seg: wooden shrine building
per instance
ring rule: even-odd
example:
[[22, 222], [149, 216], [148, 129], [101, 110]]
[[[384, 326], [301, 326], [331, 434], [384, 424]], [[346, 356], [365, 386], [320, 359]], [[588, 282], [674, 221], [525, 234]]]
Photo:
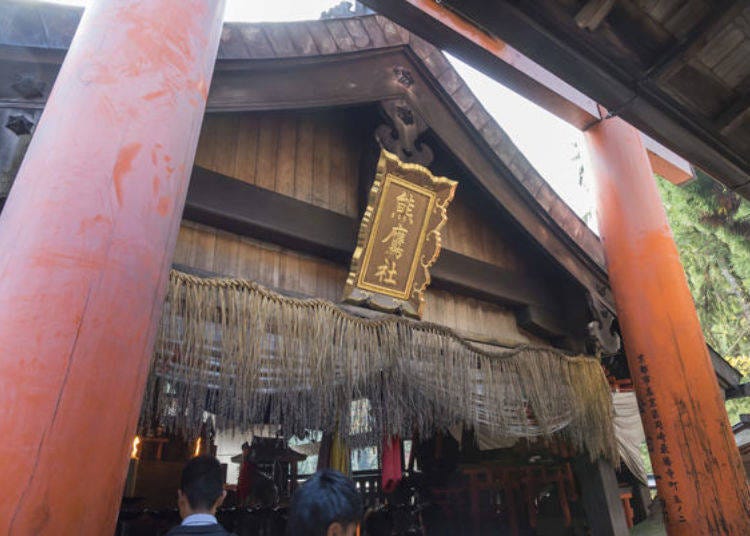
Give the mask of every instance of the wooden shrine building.
[[[0, 246], [28, 252], [38, 285], [54, 289], [50, 307], [62, 312], [67, 299], [74, 317], [94, 307], [98, 315], [67, 347], [62, 338], [72, 327], [49, 322], [40, 325], [60, 344], [53, 351], [71, 358], [52, 367], [45, 390], [71, 389], [60, 399], [34, 394], [28, 403], [6, 380], [1, 386], [14, 392], [2, 425], [50, 414], [44, 434], [63, 428], [68, 450], [54, 450], [54, 457], [79, 456], [58, 483], [40, 482], [35, 474], [53, 463], [41, 437], [37, 462], [29, 449], [37, 436], [27, 431], [0, 449], [0, 459], [15, 459], [10, 485], [23, 487], [23, 496], [0, 498], [0, 532], [50, 534], [73, 529], [87, 511], [86, 533], [113, 528], [125, 478], [124, 466], [103, 467], [115, 458], [104, 450], [129, 453], [145, 391], [145, 407], [171, 389], [153, 379], [178, 360], [183, 381], [192, 365], [179, 339], [192, 312], [179, 310], [176, 291], [214, 284], [222, 300], [237, 288], [247, 296], [348, 319], [358, 326], [383, 325], [440, 338], [440, 344], [471, 348], [470, 359], [526, 348], [542, 349], [564, 364], [578, 354], [598, 355], [604, 368], [593, 367], [612, 391], [632, 391], [633, 366], [620, 343], [618, 316], [601, 241], [554, 192], [482, 106], [439, 49], [381, 15], [289, 23], [221, 23], [218, 14], [204, 15], [198, 1], [181, 10], [179, 32], [195, 33], [188, 44], [161, 20], [161, 0], [144, 9], [153, 26], [100, 6], [84, 14], [101, 25], [92, 37], [80, 29], [77, 39], [103, 57], [114, 52], [98, 42], [108, 30], [156, 55], [139, 54], [131, 66], [98, 64], [90, 69], [71, 44], [83, 12], [76, 8], [12, 1], [0, 5], [0, 196], [5, 205], [0, 223]], [[617, 472], [604, 454], [591, 461], [583, 431], [576, 449], [555, 434], [574, 421], [571, 417], [560, 428], [503, 444], [488, 445], [478, 430], [434, 430], [435, 437], [421, 437], [421, 460], [433, 461], [444, 442], [456, 450], [453, 462], [461, 483], [433, 485], [433, 502], [448, 509], [447, 520], [469, 520], [466, 534], [627, 534], [627, 526], [644, 517], [648, 502], [633, 470], [624, 462]], [[442, 251], [431, 269], [420, 322], [341, 302], [382, 150], [458, 183], [442, 232]], [[62, 177], [58, 183], [37, 185], [22, 177], [34, 145], [64, 141], [107, 170], [107, 182], [93, 171], [84, 182]], [[30, 382], [44, 362], [39, 348], [12, 343], [7, 351], [18, 353], [17, 383]], [[96, 483], [101, 504], [83, 504], [77, 491], [60, 503], [52, 499], [72, 476]], [[282, 319], [304, 318], [280, 311], [268, 333], [247, 333], [275, 341], [258, 352], [258, 364], [272, 352], [285, 353]], [[712, 366], [722, 391], [738, 392], [739, 374], [711, 349]], [[88, 284], [108, 291], [95, 300], [66, 278], [77, 269], [86, 271]], [[63, 169], [61, 150], [37, 155], [35, 172]], [[611, 425], [609, 395], [604, 406], [583, 408], [601, 430]], [[26, 213], [28, 227], [23, 227], [13, 198], [42, 196]], [[385, 499], [370, 475], [358, 480], [374, 504]], [[42, 135], [45, 120], [59, 113], [69, 127]], [[78, 224], [57, 228], [41, 216], [57, 211]], [[141, 423], [161, 462], [164, 439]], [[204, 428], [194, 452], [209, 452], [214, 437]], [[220, 414], [222, 403], [201, 392], [204, 410]], [[128, 415], [111, 432], [99, 433], [114, 412]], [[199, 337], [218, 325], [213, 301]], [[59, 84], [73, 78], [84, 87], [73, 97]], [[150, 77], [139, 90], [115, 81]], [[119, 139], [115, 150], [95, 146], [106, 137]], [[123, 234], [107, 242], [105, 230], [121, 225]], [[51, 234], [40, 243], [29, 240], [42, 226]], [[292, 420], [289, 409], [272, 409], [266, 413]], [[77, 125], [76, 113], [89, 105], [93, 112]], [[37, 318], [21, 306], [15, 322]], [[110, 88], [102, 99], [86, 94], [100, 86]], [[65, 235], [83, 257], [65, 253]], [[441, 376], [423, 384], [455, 381], [440, 367]], [[527, 419], [544, 424], [540, 406]], [[186, 189], [174, 182], [179, 174], [190, 176]], [[228, 411], [222, 416], [235, 425], [241, 419]], [[287, 465], [303, 459], [285, 451]], [[97, 338], [104, 329], [112, 339], [105, 344]], [[112, 215], [127, 211], [130, 224]], [[161, 41], [180, 44], [163, 52]], [[551, 393], [560, 388], [545, 375]], [[153, 358], [166, 369], [148, 368]], [[199, 52], [218, 45], [218, 54]], [[66, 109], [66, 98], [80, 100]], [[400, 469], [413, 471], [405, 458]], [[94, 392], [84, 386], [100, 381]]]

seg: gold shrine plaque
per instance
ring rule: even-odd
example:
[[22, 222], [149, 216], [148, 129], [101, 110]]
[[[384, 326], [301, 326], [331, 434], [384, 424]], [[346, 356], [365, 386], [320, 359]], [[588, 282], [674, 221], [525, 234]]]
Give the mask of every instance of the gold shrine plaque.
[[402, 163], [396, 156], [382, 149], [374, 182], [370, 191], [368, 204], [360, 226], [357, 246], [353, 256], [344, 294], [345, 301], [369, 306], [383, 311], [401, 311], [410, 316], [421, 318], [424, 301], [424, 292], [430, 282], [429, 269], [438, 258], [441, 247], [440, 230], [447, 220], [447, 207], [453, 198], [457, 183], [444, 177], [434, 177], [428, 169], [419, 165]]

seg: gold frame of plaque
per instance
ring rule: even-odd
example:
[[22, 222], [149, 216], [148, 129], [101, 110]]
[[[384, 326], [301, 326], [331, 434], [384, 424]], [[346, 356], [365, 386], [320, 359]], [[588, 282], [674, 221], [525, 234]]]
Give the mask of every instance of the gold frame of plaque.
[[438, 258], [441, 248], [441, 229], [447, 221], [447, 208], [454, 196], [457, 182], [444, 177], [435, 177], [426, 167], [401, 162], [396, 155], [381, 148], [375, 179], [369, 193], [368, 204], [360, 225], [357, 244], [344, 291], [344, 301], [388, 312], [401, 312], [412, 317], [421, 318], [424, 305], [424, 292], [430, 282], [429, 269]]

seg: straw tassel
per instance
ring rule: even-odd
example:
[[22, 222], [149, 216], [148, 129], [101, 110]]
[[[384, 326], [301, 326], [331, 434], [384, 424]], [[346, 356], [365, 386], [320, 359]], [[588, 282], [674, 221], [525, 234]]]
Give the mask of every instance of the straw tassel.
[[[165, 422], [176, 432], [193, 438], [207, 410], [215, 415], [218, 428], [246, 430], [255, 423], [268, 421], [282, 425], [287, 433], [301, 433], [306, 429], [337, 430], [350, 447], [377, 444], [381, 433], [408, 437], [416, 431], [423, 438], [458, 424], [504, 438], [531, 438], [561, 436], [592, 456], [617, 460], [610, 389], [598, 360], [587, 357], [571, 357], [553, 348], [525, 346], [506, 351], [489, 351], [465, 340], [446, 327], [394, 317], [371, 319], [357, 317], [324, 300], [287, 298], [248, 280], [225, 278], [201, 278], [173, 270], [154, 356], [141, 423]], [[369, 398], [368, 425], [350, 431], [351, 401]]]

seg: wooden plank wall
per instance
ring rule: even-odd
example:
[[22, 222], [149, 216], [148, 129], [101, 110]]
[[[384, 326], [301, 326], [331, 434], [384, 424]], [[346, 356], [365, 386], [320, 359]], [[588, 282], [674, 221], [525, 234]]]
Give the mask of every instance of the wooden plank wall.
[[[369, 132], [361, 124], [362, 114], [355, 109], [338, 110], [207, 114], [204, 121], [195, 161], [196, 165], [355, 218], [359, 218], [358, 197], [359, 161]], [[486, 215], [480, 214], [465, 187], [460, 184], [455, 199], [451, 205], [448, 223], [443, 232], [443, 245], [448, 249], [504, 268], [522, 271], [530, 270], [529, 263], [516, 252], [517, 247]]]
[[358, 217], [358, 199], [357, 194], [360, 156], [363, 136], [347, 110], [334, 110], [322, 112], [310, 112], [304, 111], [207, 114], [204, 121], [195, 160], [196, 165], [352, 217]]
[[442, 232], [443, 247], [470, 257], [511, 270], [527, 273], [533, 269], [528, 260], [518, 253], [518, 244], [513, 243], [511, 236], [515, 237], [517, 233], [504, 233], [497, 223], [493, 224], [490, 215], [477, 210], [470, 197], [462, 194], [460, 183], [454, 200], [449, 207], [448, 221]]
[[[184, 221], [181, 227], [173, 262], [208, 272], [253, 280], [270, 287], [322, 298], [335, 302], [340, 302], [348, 269], [343, 266], [266, 243], [190, 222]], [[513, 311], [502, 306], [439, 290], [430, 289], [427, 294], [424, 320], [440, 324], [481, 337], [501, 340], [509, 344], [538, 343], [542, 341], [518, 328]]]
[[[357, 109], [263, 112], [208, 114], [205, 118], [195, 160], [196, 165], [354, 218], [359, 218], [358, 186], [361, 154], [375, 126], [364, 124], [368, 115]], [[339, 302], [347, 271], [346, 267], [246, 238], [185, 222], [182, 228], [175, 253], [175, 262], [210, 272], [255, 280], [265, 285]], [[452, 177], [460, 181], [456, 196], [450, 208], [448, 222], [443, 233], [443, 246], [458, 253], [520, 273], [535, 272], [537, 262], [521, 252], [515, 233], [505, 233], [472, 188], [461, 184], [462, 177]], [[424, 319], [485, 337], [495, 337], [515, 343], [540, 340], [518, 329], [513, 311], [501, 306], [437, 290], [429, 289]]]
[[173, 262], [216, 274], [252, 280], [266, 286], [334, 301], [340, 300], [347, 271], [345, 267], [325, 260], [305, 255], [270, 244], [190, 222], [183, 222], [178, 239]]

